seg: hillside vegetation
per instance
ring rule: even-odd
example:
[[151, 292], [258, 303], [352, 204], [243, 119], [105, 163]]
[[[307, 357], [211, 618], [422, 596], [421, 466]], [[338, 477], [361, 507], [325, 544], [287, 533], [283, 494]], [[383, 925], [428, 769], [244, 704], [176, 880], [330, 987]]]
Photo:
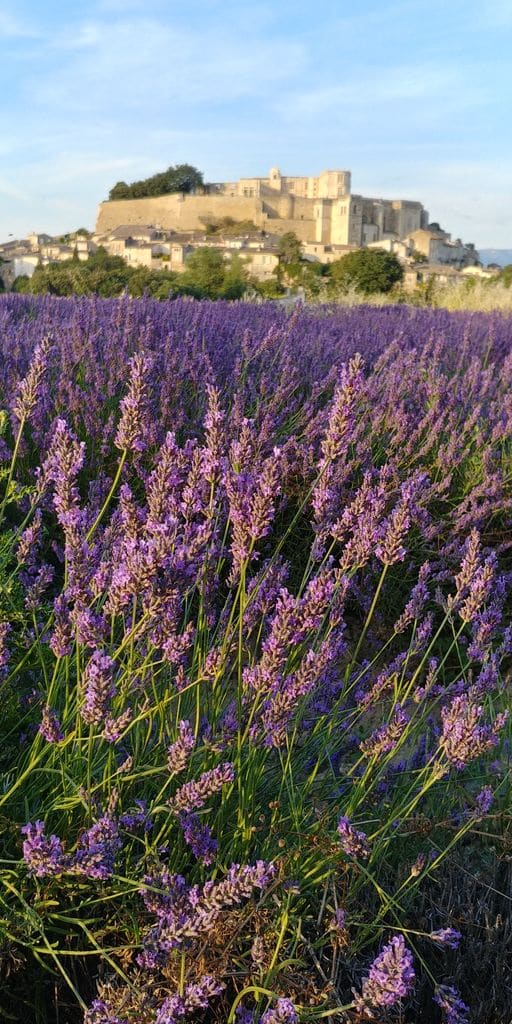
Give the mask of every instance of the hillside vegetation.
[[122, 199], [134, 199], [157, 196], [173, 193], [189, 193], [203, 185], [203, 174], [190, 164], [179, 164], [170, 167], [147, 178], [129, 183], [122, 181], [117, 182], [110, 191], [108, 197], [110, 201]]

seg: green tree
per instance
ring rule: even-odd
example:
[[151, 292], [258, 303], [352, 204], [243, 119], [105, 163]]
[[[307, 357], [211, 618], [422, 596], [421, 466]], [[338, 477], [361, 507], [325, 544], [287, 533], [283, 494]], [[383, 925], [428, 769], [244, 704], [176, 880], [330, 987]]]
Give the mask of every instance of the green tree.
[[238, 221], [228, 215], [217, 221], [210, 221], [203, 219], [207, 236], [216, 236], [221, 235], [233, 237], [251, 234], [259, 234], [260, 236], [264, 234], [253, 221], [249, 219]]
[[348, 254], [339, 260], [331, 264], [329, 268], [329, 276], [330, 290], [334, 292], [349, 290], [352, 286], [364, 294], [390, 291], [393, 286], [403, 279], [403, 268], [395, 255], [378, 248], [358, 249]]
[[508, 288], [512, 285], [512, 264], [507, 264], [503, 269], [497, 280], [501, 283]]
[[203, 185], [203, 174], [193, 166], [188, 164], [179, 164], [174, 167], [171, 177], [172, 188], [169, 191], [177, 192], [190, 193]]
[[300, 263], [302, 256], [302, 246], [300, 241], [297, 236], [292, 230], [284, 233], [281, 237], [278, 244], [277, 253], [282, 264], [287, 265]]
[[284, 293], [284, 289], [277, 280], [271, 280], [259, 281], [253, 278], [251, 283], [254, 288], [263, 298], [271, 300], [280, 298]]
[[128, 185], [125, 181], [118, 181], [109, 192], [109, 200], [116, 200], [134, 198], [141, 198], [179, 192], [184, 193], [190, 193], [203, 185], [203, 175], [198, 169], [189, 164], [178, 164], [145, 179], [135, 181]]
[[220, 296], [225, 282], [226, 268], [222, 252], [210, 247], [199, 247], [187, 258], [185, 271], [182, 277], [182, 284], [191, 287], [197, 294], [214, 300]]
[[109, 200], [118, 200], [130, 198], [130, 187], [127, 183], [123, 181], [118, 181], [112, 188], [109, 193]]
[[51, 263], [46, 266], [38, 266], [29, 280], [27, 290], [33, 294], [51, 294], [61, 296], [98, 294], [104, 297], [118, 296], [126, 290], [132, 271], [120, 257], [111, 257], [102, 248], [88, 260], [82, 262], [75, 258], [60, 262]]
[[236, 300], [242, 298], [247, 289], [249, 280], [249, 276], [243, 262], [238, 255], [234, 254], [228, 264], [225, 264], [224, 279], [220, 297], [229, 300]]
[[129, 294], [133, 297], [141, 297], [145, 294], [158, 299], [167, 299], [171, 292], [175, 294], [179, 288], [179, 275], [165, 271], [153, 270], [143, 267], [132, 269], [128, 284], [128, 288]]
[[302, 272], [300, 280], [300, 285], [304, 290], [307, 298], [316, 299], [323, 295], [326, 289], [326, 284], [328, 272], [328, 265], [316, 262], [304, 261], [302, 265]]
[[30, 285], [30, 278], [26, 275], [19, 275], [14, 281], [12, 287], [12, 291], [16, 293], [24, 293], [22, 294], [30, 293], [31, 290]]

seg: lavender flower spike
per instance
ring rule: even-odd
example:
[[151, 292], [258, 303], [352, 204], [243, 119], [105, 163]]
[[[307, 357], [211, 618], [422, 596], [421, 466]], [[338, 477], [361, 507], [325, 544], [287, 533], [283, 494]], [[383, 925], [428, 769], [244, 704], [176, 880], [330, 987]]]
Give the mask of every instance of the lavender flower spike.
[[6, 621], [0, 621], [0, 679], [6, 674], [9, 658], [9, 654], [6, 643], [6, 640], [11, 631], [11, 625]]
[[444, 928], [430, 933], [429, 937], [434, 941], [453, 949], [458, 949], [459, 944], [462, 936], [458, 931], [452, 928]]
[[186, 1016], [198, 1010], [208, 1009], [209, 1001], [224, 990], [225, 986], [223, 982], [217, 982], [211, 975], [203, 975], [197, 983], [186, 986], [183, 996], [176, 994], [165, 999], [159, 1010], [155, 1019], [155, 1024], [177, 1024]]
[[95, 999], [85, 1014], [84, 1020], [84, 1024], [128, 1024], [127, 1018], [121, 1018], [111, 1010], [106, 1002], [99, 999]]
[[413, 986], [415, 975], [412, 954], [405, 944], [403, 935], [393, 936], [390, 942], [382, 951], [372, 964], [367, 978], [363, 980], [361, 997], [356, 994], [355, 1004], [359, 1012], [394, 1006], [402, 999], [408, 996]]
[[146, 448], [145, 431], [147, 396], [147, 380], [149, 369], [149, 361], [142, 353], [136, 353], [130, 361], [130, 381], [127, 395], [121, 400], [121, 415], [115, 439], [115, 444], [119, 449], [127, 451], [140, 452]]
[[19, 384], [15, 401], [13, 407], [14, 414], [20, 422], [29, 419], [37, 403], [46, 372], [50, 347], [50, 340], [46, 338], [35, 347], [33, 357], [26, 376]]
[[178, 774], [185, 770], [188, 763], [190, 755], [195, 745], [195, 737], [188, 720], [181, 720], [178, 726], [178, 738], [168, 749], [168, 758], [167, 762], [168, 770], [173, 774]]
[[53, 834], [48, 838], [45, 834], [45, 825], [43, 821], [39, 820], [34, 823], [29, 823], [21, 829], [22, 834], [26, 837], [23, 843], [23, 856], [30, 874], [40, 877], [58, 875], [65, 869], [64, 858], [61, 840]]
[[57, 743], [63, 740], [64, 736], [57, 715], [53, 709], [46, 705], [43, 711], [42, 719], [39, 728], [39, 733], [50, 743]]
[[456, 988], [449, 986], [441, 985], [436, 990], [434, 997], [434, 1001], [441, 1009], [443, 1016], [443, 1024], [468, 1024], [469, 1020], [469, 1007], [462, 1001]]
[[298, 1015], [292, 1002], [286, 998], [280, 998], [274, 1007], [266, 1011], [261, 1018], [261, 1024], [295, 1024], [298, 1020]]
[[226, 784], [233, 782], [235, 778], [235, 772], [231, 763], [227, 762], [209, 771], [205, 771], [199, 778], [181, 786], [170, 803], [175, 812], [188, 812], [203, 806], [209, 797], [220, 790]]
[[340, 841], [343, 851], [351, 856], [363, 859], [368, 858], [370, 851], [367, 837], [364, 832], [356, 830], [350, 823], [348, 818], [342, 816], [339, 821], [337, 830], [340, 837]]
[[106, 813], [81, 836], [79, 842], [79, 847], [70, 866], [70, 870], [77, 874], [83, 875], [90, 878], [103, 880], [111, 877], [114, 871], [115, 857], [122, 844], [119, 836], [117, 822]]
[[460, 770], [498, 743], [498, 734], [503, 727], [508, 717], [508, 711], [497, 715], [492, 725], [480, 724], [484, 708], [473, 703], [467, 693], [455, 697], [449, 706], [441, 709], [442, 724], [443, 724], [440, 746], [450, 764]]
[[112, 681], [112, 671], [114, 663], [110, 657], [97, 650], [93, 654], [85, 670], [83, 682], [85, 697], [81, 713], [84, 721], [88, 724], [92, 725], [101, 723], [105, 718], [108, 712], [112, 698], [115, 694], [115, 687]]
[[195, 857], [205, 865], [210, 865], [213, 861], [218, 847], [218, 843], [212, 835], [210, 828], [206, 824], [202, 824], [198, 815], [194, 813], [189, 813], [181, 816], [180, 821], [185, 841], [190, 847]]

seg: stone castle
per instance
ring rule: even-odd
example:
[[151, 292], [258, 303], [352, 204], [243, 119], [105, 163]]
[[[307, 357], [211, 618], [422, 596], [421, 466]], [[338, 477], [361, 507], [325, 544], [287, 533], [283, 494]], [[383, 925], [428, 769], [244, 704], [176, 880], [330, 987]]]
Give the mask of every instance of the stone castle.
[[344, 170], [326, 170], [316, 177], [284, 177], [276, 166], [271, 169], [267, 178], [243, 178], [233, 183], [216, 183], [205, 186], [200, 194], [170, 194], [149, 198], [108, 201], [100, 203], [96, 225], [96, 234], [102, 236], [123, 225], [153, 225], [161, 230], [187, 232], [204, 230], [206, 224], [219, 222], [227, 216], [236, 221], [251, 221], [262, 231], [276, 236], [292, 230], [302, 242], [330, 246], [361, 247], [388, 239], [404, 239], [416, 231], [427, 228], [429, 215], [421, 203], [404, 199], [390, 200], [364, 197], [351, 192], [351, 172]]

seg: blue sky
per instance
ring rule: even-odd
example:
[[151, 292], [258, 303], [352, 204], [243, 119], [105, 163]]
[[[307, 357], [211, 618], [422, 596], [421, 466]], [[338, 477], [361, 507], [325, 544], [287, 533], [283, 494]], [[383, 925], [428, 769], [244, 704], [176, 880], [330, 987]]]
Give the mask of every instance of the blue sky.
[[97, 204], [116, 180], [140, 178], [180, 161], [198, 165], [207, 180], [231, 179], [245, 175], [264, 175], [274, 163], [288, 174], [315, 174], [325, 168], [351, 169], [354, 191], [369, 195], [419, 199], [445, 228], [480, 246], [512, 247], [512, 134], [510, 123], [512, 92], [512, 0], [361, 0], [348, 4], [344, 0], [251, 2], [227, 0], [144, 0], [75, 0], [71, 5], [58, 0], [0, 0], [0, 240], [38, 230], [53, 233], [94, 224]]

